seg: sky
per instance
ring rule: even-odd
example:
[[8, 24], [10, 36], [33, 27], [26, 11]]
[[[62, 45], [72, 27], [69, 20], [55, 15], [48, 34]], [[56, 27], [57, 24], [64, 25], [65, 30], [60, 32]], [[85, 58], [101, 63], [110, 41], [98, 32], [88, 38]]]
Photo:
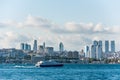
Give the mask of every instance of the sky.
[[102, 40], [104, 46], [104, 41], [107, 40], [112, 41], [110, 40], [115, 40], [116, 46], [116, 51], [120, 50], [120, 36], [119, 38], [120, 30], [120, 4], [119, 6], [120, 0], [0, 0], [0, 48], [20, 48], [20, 43], [28, 43], [32, 45], [33, 45], [33, 40], [37, 40], [39, 45], [42, 45], [44, 41], [45, 42], [47, 47], [48, 46], [53, 46], [56, 50], [60, 49], [58, 47], [60, 42], [64, 43], [65, 50], [77, 50], [79, 51], [85, 48], [83, 47], [87, 45], [90, 46], [94, 40]]

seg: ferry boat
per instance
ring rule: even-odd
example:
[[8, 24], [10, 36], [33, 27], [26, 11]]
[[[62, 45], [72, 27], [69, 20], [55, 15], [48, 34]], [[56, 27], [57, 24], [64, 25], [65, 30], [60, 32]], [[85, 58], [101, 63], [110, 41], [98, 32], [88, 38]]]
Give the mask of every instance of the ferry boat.
[[58, 62], [51, 60], [47, 60], [49, 61], [40, 61], [35, 64], [36, 67], [62, 67], [64, 65], [62, 63], [58, 63]]

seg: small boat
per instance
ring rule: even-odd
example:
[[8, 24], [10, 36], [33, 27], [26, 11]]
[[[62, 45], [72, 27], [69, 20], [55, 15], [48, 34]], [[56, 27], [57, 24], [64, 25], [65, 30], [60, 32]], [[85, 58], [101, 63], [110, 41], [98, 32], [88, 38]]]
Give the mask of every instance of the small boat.
[[62, 63], [58, 63], [58, 62], [51, 60], [47, 60], [49, 61], [40, 61], [35, 64], [36, 67], [62, 67], [64, 65]]

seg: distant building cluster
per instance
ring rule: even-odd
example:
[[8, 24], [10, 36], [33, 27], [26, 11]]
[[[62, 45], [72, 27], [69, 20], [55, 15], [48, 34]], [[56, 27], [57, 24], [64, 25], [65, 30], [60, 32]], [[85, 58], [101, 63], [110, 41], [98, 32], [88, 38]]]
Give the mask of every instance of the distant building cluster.
[[[103, 45], [103, 41], [101, 40], [98, 41], [96, 40], [93, 41], [92, 45], [88, 46], [85, 46], [85, 49], [83, 49], [80, 51], [67, 51], [64, 49], [64, 45], [61, 41], [58, 46], [59, 51], [54, 51], [54, 47], [48, 46], [45, 45], [45, 43], [44, 41], [42, 45], [40, 45], [36, 42], [38, 41], [36, 40], [34, 40], [33, 46], [33, 50], [31, 50], [31, 45], [24, 43], [26, 44], [22, 43], [21, 44], [21, 50], [22, 50], [26, 53], [28, 53], [28, 55], [34, 55], [33, 61], [38, 61], [42, 58], [43, 60], [43, 58], [46, 59], [54, 59], [64, 62], [72, 62], [76, 60], [81, 60], [86, 61], [86, 59], [92, 58], [90, 59], [100, 60], [104, 59], [113, 58], [113, 56], [118, 55], [119, 55], [119, 54], [115, 52], [115, 42], [116, 41], [112, 40], [113, 41], [105, 40]], [[38, 58], [39, 56], [40, 58]]]
[[17, 62], [21, 63], [24, 58], [27, 54], [26, 54], [21, 50], [19, 50], [14, 48], [10, 48], [8, 49], [0, 49], [0, 63], [6, 62], [9, 63], [7, 62], [16, 63], [14, 62], [19, 63]]
[[5, 62], [13, 62], [18, 63], [16, 62], [23, 63], [35, 63], [41, 60], [48, 60], [53, 59], [59, 62], [68, 63], [95, 63], [95, 61], [99, 62], [100, 64], [102, 60], [104, 62], [102, 63], [119, 62], [120, 64], [120, 51], [116, 52], [115, 49], [115, 42], [113, 39], [112, 41], [106, 40], [104, 42], [101, 40], [98, 41], [96, 40], [93, 41], [92, 45], [88, 46], [88, 45], [83, 49], [79, 51], [68, 51], [64, 49], [64, 45], [61, 41], [58, 46], [58, 51], [56, 51], [55, 52], [54, 47], [48, 46], [47, 47], [44, 41], [42, 45], [39, 45], [37, 41], [37, 40], [34, 40], [32, 46], [28, 43], [21, 43], [20, 45], [20, 49], [11, 48], [9, 49], [0, 49], [0, 63]]
[[[34, 40], [33, 46], [33, 50], [31, 49], [31, 45], [30, 45], [27, 43], [21, 43], [21, 50], [26, 51], [33, 51], [34, 53], [45, 54], [51, 54], [51, 56], [54, 52], [54, 48], [53, 47], [49, 47], [45, 46], [45, 42], [44, 41], [43, 45], [38, 45], [37, 40]], [[64, 46], [62, 42], [60, 42], [59, 47], [59, 52], [64, 52]]]
[[[28, 53], [28, 55], [34, 55], [34, 60], [34, 61], [38, 61], [39, 60], [35, 60], [35, 58], [36, 56], [37, 58], [36, 59], [40, 59], [42, 57], [40, 56], [45, 57], [45, 56], [49, 57], [49, 60], [52, 56], [52, 58], [56, 58], [56, 59], [61, 57], [65, 59], [69, 58], [70, 59], [78, 59], [79, 57], [79, 52], [77, 51], [67, 51], [64, 49], [64, 45], [61, 41], [58, 46], [59, 51], [54, 51], [54, 47], [48, 46], [45, 45], [45, 43], [44, 41], [42, 45], [40, 45], [38, 44], [36, 39], [35, 41], [34, 39], [33, 48], [34, 49], [31, 49], [31, 45], [30, 45], [27, 43], [21, 43], [21, 50], [22, 50], [26, 53]], [[40, 58], [37, 57], [39, 56]]]
[[90, 46], [85, 46], [85, 57], [89, 58], [100, 59], [107, 57], [107, 55], [111, 55], [110, 54], [115, 52], [115, 41], [110, 41], [111, 43], [111, 47], [109, 42], [107, 39], [105, 42], [104, 48], [105, 47], [103, 52], [103, 44], [101, 40], [97, 41], [96, 40], [92, 42], [94, 43], [89, 47]]
[[30, 51], [31, 51], [31, 45], [26, 43], [21, 43], [21, 50]]

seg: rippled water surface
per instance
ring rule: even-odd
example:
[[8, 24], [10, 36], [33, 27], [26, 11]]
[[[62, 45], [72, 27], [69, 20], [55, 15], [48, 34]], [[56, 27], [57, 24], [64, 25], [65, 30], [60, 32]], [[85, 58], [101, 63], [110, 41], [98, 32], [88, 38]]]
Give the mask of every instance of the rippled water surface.
[[58, 67], [54, 68], [56, 67], [42, 68], [37, 68], [33, 65], [23, 65], [7, 64], [0, 64], [0, 80], [120, 80], [120, 64], [100, 64], [102, 65], [98, 64], [65, 64], [65, 66], [63, 67]]

